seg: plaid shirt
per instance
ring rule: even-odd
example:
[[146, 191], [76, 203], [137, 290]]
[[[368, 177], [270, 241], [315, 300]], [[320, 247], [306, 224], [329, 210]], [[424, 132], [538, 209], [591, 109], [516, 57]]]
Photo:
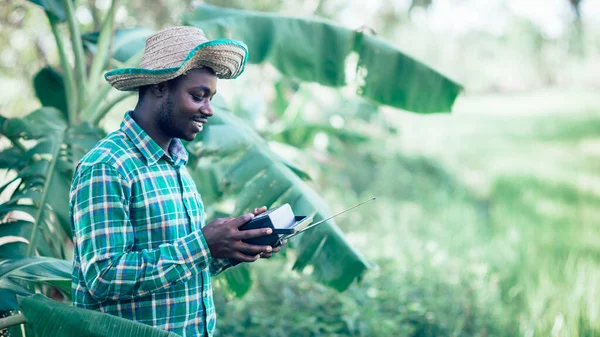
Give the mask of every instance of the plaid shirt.
[[134, 121], [128, 111], [120, 128], [103, 139], [78, 163], [70, 193], [71, 220], [74, 239], [74, 266], [72, 282], [73, 302], [75, 306], [104, 312], [150, 325], [185, 336], [212, 336], [216, 321], [210, 277], [231, 266], [226, 259], [213, 259], [200, 229], [204, 226], [203, 204], [194, 182], [186, 170], [187, 153], [178, 138], [173, 140], [169, 149], [170, 156]]

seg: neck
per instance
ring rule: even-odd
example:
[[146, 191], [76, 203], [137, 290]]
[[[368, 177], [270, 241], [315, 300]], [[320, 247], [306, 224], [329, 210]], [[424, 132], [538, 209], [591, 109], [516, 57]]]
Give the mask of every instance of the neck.
[[154, 117], [155, 112], [145, 107], [145, 104], [138, 104], [133, 111], [131, 115], [136, 122], [164, 151], [169, 156], [169, 146], [171, 142], [172, 138], [167, 135], [163, 132], [159, 126], [157, 121]]

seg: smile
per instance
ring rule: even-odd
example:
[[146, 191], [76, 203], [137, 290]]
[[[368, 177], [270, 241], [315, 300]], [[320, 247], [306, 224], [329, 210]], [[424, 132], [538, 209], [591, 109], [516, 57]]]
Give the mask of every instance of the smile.
[[203, 127], [203, 123], [198, 121], [193, 121], [194, 126], [199, 129], [201, 129]]
[[193, 118], [193, 121], [197, 123], [203, 123], [201, 124], [207, 123], [207, 119], [206, 118], [196, 117], [197, 118]]

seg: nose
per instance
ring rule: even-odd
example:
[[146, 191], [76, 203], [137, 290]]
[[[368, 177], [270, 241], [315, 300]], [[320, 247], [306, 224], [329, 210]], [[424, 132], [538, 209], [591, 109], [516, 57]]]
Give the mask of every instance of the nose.
[[210, 101], [206, 100], [206, 103], [202, 106], [201, 113], [209, 117], [213, 116], [213, 112], [211, 107], [210, 105]]

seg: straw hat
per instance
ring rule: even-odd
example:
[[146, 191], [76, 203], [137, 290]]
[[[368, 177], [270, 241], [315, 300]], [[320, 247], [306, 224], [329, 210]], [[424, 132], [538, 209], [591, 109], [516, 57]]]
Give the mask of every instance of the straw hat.
[[117, 69], [107, 72], [104, 76], [107, 81], [118, 90], [127, 91], [134, 90], [141, 86], [163, 82], [177, 77], [194, 68], [208, 67], [214, 70], [218, 78], [225, 79], [234, 79], [243, 72], [247, 58], [247, 46], [241, 42], [227, 39], [208, 40], [200, 28], [184, 26], [166, 28], [150, 36], [147, 40], [139, 68], [125, 68]]

